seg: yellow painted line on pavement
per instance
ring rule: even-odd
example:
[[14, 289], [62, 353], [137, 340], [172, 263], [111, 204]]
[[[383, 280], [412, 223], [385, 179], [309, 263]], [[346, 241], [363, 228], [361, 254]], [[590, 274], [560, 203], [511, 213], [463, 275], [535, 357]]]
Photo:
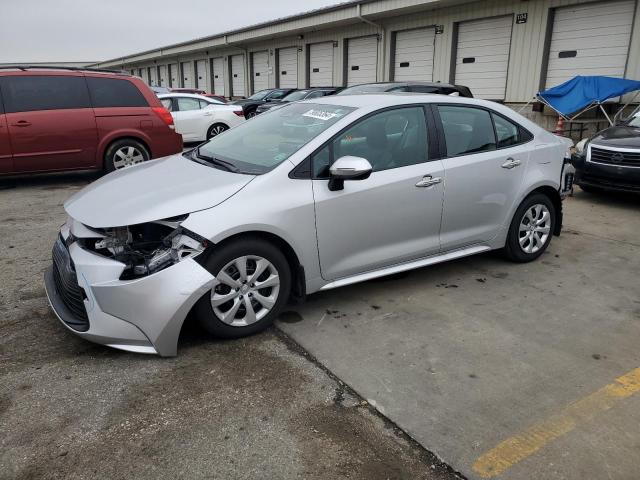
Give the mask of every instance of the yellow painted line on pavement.
[[501, 474], [516, 464], [530, 456], [552, 441], [573, 430], [581, 422], [589, 421], [599, 413], [609, 410], [619, 401], [640, 391], [640, 367], [628, 373], [615, 379], [614, 383], [609, 384], [593, 393], [571, 404], [559, 413], [551, 416], [521, 433], [503, 441], [495, 447], [478, 458], [473, 465], [473, 470], [484, 478], [491, 478]]

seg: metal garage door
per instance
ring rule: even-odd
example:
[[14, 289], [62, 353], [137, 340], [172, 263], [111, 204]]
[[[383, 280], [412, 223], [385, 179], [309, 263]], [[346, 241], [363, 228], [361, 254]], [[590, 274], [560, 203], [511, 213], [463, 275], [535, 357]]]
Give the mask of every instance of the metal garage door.
[[601, 75], [617, 77], [624, 77], [632, 26], [635, 0], [613, 1], [559, 8], [555, 11], [546, 82], [547, 88], [557, 85], [577, 75]]
[[202, 60], [197, 60], [195, 65], [196, 65], [195, 79], [196, 87], [202, 90], [208, 90], [208, 80], [207, 69], [206, 67], [207, 63], [204, 59]]
[[290, 48], [283, 48], [278, 50], [278, 87], [283, 88], [297, 88], [298, 84], [297, 76], [298, 70], [298, 52], [297, 47], [292, 47]]
[[178, 72], [178, 64], [169, 64], [168, 66], [169, 78], [169, 86], [176, 88], [179, 87], [179, 80], [180, 76]]
[[149, 73], [150, 85], [155, 86], [159, 85], [158, 84], [157, 69], [157, 67], [153, 66], [154, 67], [149, 67]]
[[268, 88], [268, 73], [269, 66], [268, 64], [269, 56], [267, 51], [262, 51], [260, 52], [254, 52], [251, 54], [252, 62], [252, 93]]
[[423, 81], [433, 81], [433, 63], [435, 36], [435, 30], [432, 28], [421, 28], [397, 32], [395, 37], [394, 62], [394, 70], [393, 80], [398, 81], [416, 80]]
[[168, 77], [169, 79], [167, 65], [161, 65], [159, 68], [159, 85], [162, 86], [168, 86]]
[[231, 58], [231, 76], [232, 92], [232, 96], [237, 97], [244, 96], [246, 95], [245, 88], [245, 80], [244, 59], [244, 55], [232, 55]]
[[471, 21], [459, 23], [455, 72], [455, 83], [468, 86], [475, 97], [496, 100], [503, 100], [505, 96], [513, 17], [509, 16]]
[[187, 88], [194, 88], [193, 75], [193, 66], [192, 62], [181, 62], [182, 74], [182, 87]]
[[213, 93], [220, 95], [226, 96], [224, 76], [224, 61], [222, 57], [219, 57], [211, 59], [211, 73], [213, 78], [212, 83]]
[[378, 40], [377, 36], [367, 36], [367, 37], [348, 39], [347, 44], [347, 86], [372, 82], [376, 82], [377, 76]]
[[311, 44], [309, 47], [309, 84], [311, 87], [318, 86], [329, 86], [333, 85], [333, 42], [323, 42], [325, 43]]

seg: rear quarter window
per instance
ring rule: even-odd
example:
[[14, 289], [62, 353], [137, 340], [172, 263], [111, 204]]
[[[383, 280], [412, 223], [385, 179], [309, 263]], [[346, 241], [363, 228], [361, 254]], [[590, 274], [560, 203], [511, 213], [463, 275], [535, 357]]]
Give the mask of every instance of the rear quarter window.
[[133, 83], [126, 79], [87, 77], [87, 82], [92, 102], [94, 108], [119, 107], [149, 107], [148, 103], [141, 92]]
[[47, 75], [43, 76], [8, 76], [0, 78], [0, 87], [2, 91], [6, 113], [25, 112], [33, 111], [67, 109], [90, 108], [90, 103], [85, 78], [81, 76], [64, 76]]

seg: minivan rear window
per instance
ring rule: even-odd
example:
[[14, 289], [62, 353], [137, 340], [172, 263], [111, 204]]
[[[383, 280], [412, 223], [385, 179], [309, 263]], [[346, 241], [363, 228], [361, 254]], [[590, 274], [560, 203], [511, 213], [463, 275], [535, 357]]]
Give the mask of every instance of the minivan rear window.
[[90, 108], [90, 102], [87, 88], [84, 77], [78, 76], [63, 76], [48, 75], [44, 76], [7, 76], [0, 78], [0, 86], [2, 90], [6, 113], [24, 112], [46, 110]]
[[137, 87], [131, 82], [125, 79], [109, 78], [87, 77], [87, 82], [94, 108], [119, 107], [145, 107], [149, 106], [147, 101]]

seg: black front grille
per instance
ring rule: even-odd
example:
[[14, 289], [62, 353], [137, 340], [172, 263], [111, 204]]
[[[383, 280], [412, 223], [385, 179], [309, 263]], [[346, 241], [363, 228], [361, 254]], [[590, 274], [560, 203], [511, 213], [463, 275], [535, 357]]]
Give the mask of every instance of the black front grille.
[[52, 253], [53, 259], [53, 276], [56, 287], [62, 301], [69, 310], [73, 314], [73, 318], [66, 318], [64, 321], [69, 327], [77, 331], [83, 332], [89, 330], [89, 323], [84, 301], [86, 297], [84, 290], [78, 284], [75, 269], [67, 248], [62, 239], [58, 238], [54, 245]]
[[590, 161], [617, 166], [640, 167], [640, 151], [636, 152], [622, 152], [601, 148], [591, 147], [591, 152]]

